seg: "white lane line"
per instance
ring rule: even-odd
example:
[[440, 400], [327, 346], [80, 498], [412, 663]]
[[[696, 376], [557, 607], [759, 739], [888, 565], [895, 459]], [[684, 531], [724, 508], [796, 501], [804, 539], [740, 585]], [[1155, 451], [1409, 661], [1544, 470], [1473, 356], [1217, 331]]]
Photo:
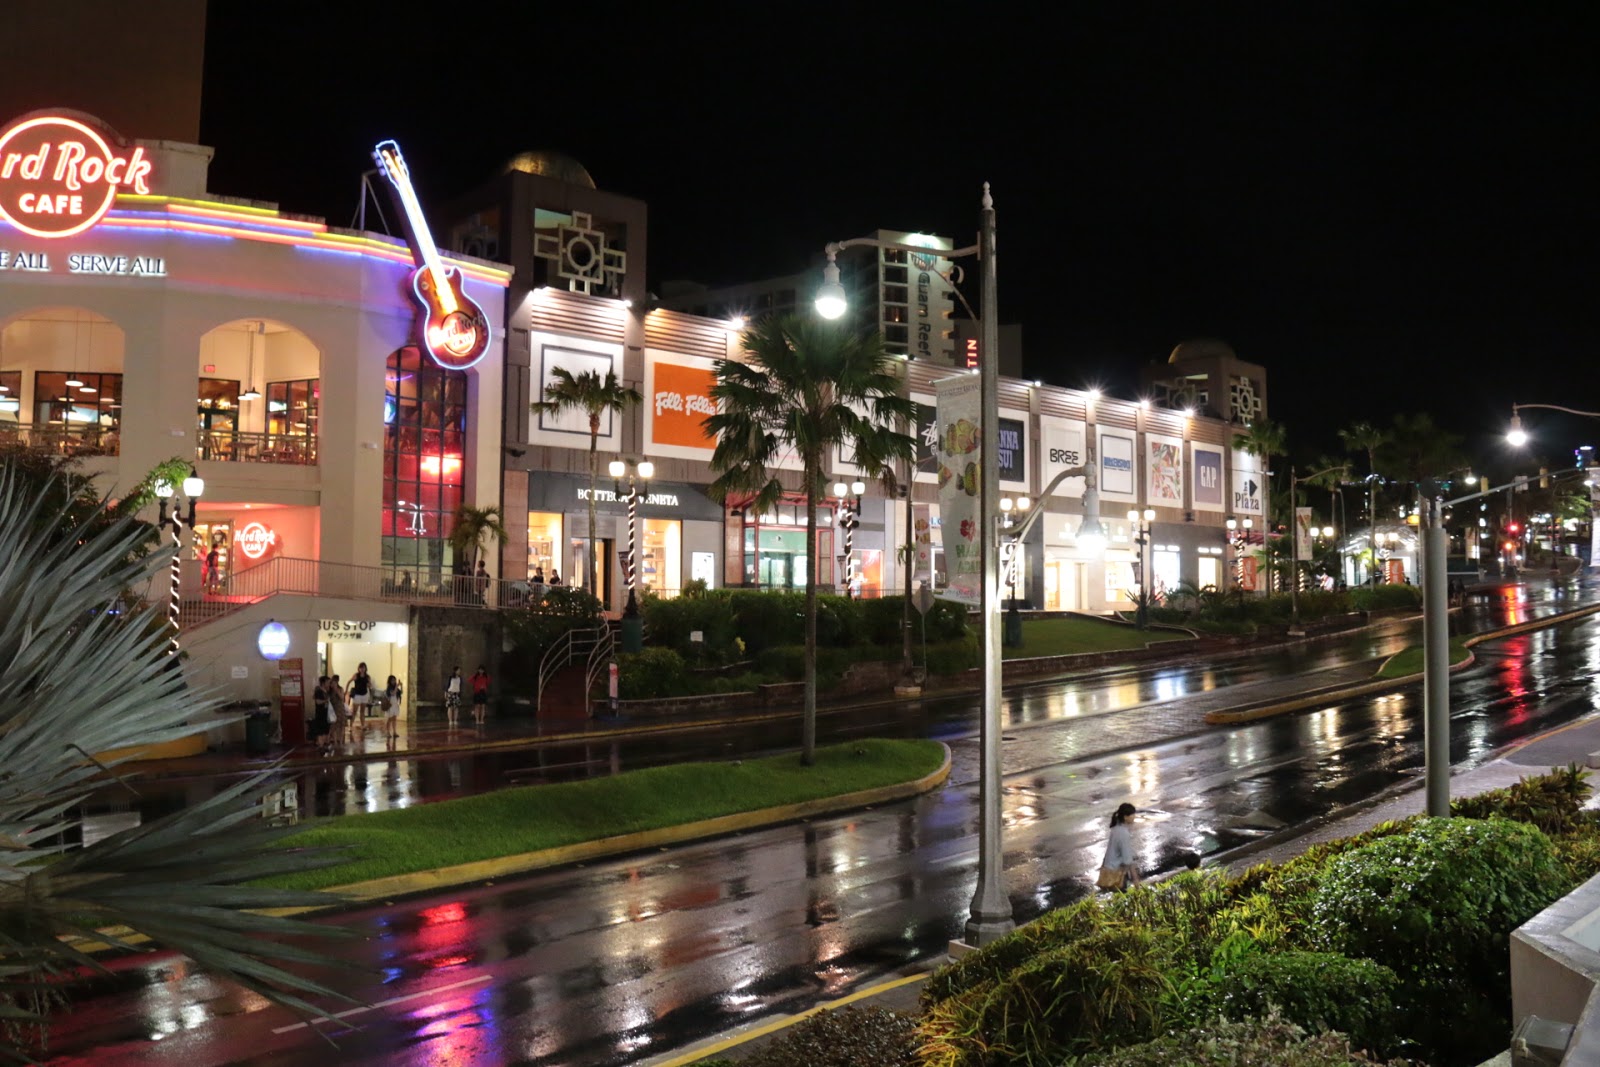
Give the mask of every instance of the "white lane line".
[[383, 1008], [460, 988], [479, 984], [491, 981], [493, 976], [481, 975], [476, 977], [381, 1001], [374, 1004], [351, 1009], [335, 1014], [276, 1028], [272, 1032], [275, 1036], [307, 1028], [311, 1026], [340, 1020], [372, 1010]]

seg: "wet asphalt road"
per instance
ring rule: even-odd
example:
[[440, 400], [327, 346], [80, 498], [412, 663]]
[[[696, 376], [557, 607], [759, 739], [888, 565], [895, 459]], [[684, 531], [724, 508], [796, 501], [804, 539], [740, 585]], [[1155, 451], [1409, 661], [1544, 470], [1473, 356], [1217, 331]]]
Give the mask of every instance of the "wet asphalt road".
[[[365, 934], [346, 954], [378, 978], [328, 977], [375, 1007], [322, 1028], [338, 1036], [335, 1053], [290, 1016], [172, 956], [135, 959], [73, 990], [76, 1007], [55, 1034], [53, 1063], [304, 1064], [634, 1064], [770, 1013], [798, 1010], [938, 953], [964, 922], [975, 874], [977, 742], [959, 713], [933, 711], [923, 724], [952, 744], [955, 769], [945, 789], [901, 804], [522, 878], [443, 897], [341, 914], [336, 921]], [[1150, 813], [1136, 833], [1146, 872], [1175, 869], [1189, 852], [1215, 854], [1359, 801], [1421, 773], [1420, 690], [1411, 690], [1247, 725], [1190, 731], [1182, 738], [1089, 755], [1100, 724], [1083, 702], [1124, 709], [1148, 700], [1282, 672], [1271, 656], [1219, 666], [1103, 672], [1082, 685], [1033, 688], [1007, 697], [1005, 871], [1018, 921], [1089, 893], [1111, 808], [1126, 798]], [[1478, 665], [1456, 677], [1453, 688], [1452, 760], [1469, 765], [1519, 737], [1575, 719], [1595, 709], [1600, 621], [1585, 621], [1477, 647]], [[1492, 601], [1467, 620], [1472, 629], [1575, 606], [1587, 594], [1535, 587], [1522, 599]], [[1342, 641], [1303, 652], [1306, 664], [1327, 667], [1353, 652]], [[1409, 640], [1397, 632], [1348, 639], [1392, 652]], [[1161, 726], [1160, 709], [1109, 714], [1104, 724], [1144, 717]]]

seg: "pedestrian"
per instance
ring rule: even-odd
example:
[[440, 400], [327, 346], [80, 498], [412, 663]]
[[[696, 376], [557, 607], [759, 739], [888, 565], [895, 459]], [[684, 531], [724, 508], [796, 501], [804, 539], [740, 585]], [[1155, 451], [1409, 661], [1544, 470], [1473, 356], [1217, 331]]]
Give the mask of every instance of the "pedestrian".
[[412, 573], [408, 570], [402, 571], [402, 577], [399, 588], [400, 595], [407, 598], [413, 594], [415, 586]]
[[329, 680], [327, 676], [319, 676], [313, 692], [314, 711], [309, 732], [309, 739], [322, 755], [327, 755], [331, 749], [329, 739], [331, 727], [329, 716], [329, 702], [327, 687]]
[[354, 738], [364, 731], [366, 720], [373, 696], [374, 682], [369, 673], [365, 662], [360, 662], [356, 673], [349, 683], [347, 695]]
[[462, 693], [462, 678], [459, 666], [454, 666], [447, 682], [446, 689], [446, 700], [447, 724], [449, 728], [454, 729], [457, 725]]
[[403, 696], [403, 687], [395, 675], [389, 675], [381, 699], [385, 720], [386, 745], [391, 750], [395, 748], [398, 719]]
[[481, 727], [485, 721], [490, 683], [490, 678], [484, 665], [480, 664], [471, 680], [473, 695], [473, 714], [475, 722]]
[[530, 581], [538, 592], [545, 584], [545, 578], [542, 566], [537, 564]]
[[492, 580], [484, 560], [480, 559], [477, 563], [477, 567], [474, 577], [475, 591], [480, 604], [487, 606], [487, 592]]
[[1116, 810], [1111, 820], [1111, 828], [1107, 848], [1097, 882], [1099, 887], [1116, 891], [1121, 891], [1140, 882], [1140, 877], [1129, 823], [1136, 817], [1137, 809], [1130, 803], [1124, 802]]
[[562, 585], [562, 580], [558, 572], [552, 567], [549, 584], [553, 587], [558, 587]]
[[330, 750], [334, 743], [342, 744], [345, 739], [348, 722], [348, 712], [346, 707], [344, 689], [339, 675], [332, 675], [329, 680], [329, 684], [327, 689], [332, 727]]
[[221, 581], [219, 572], [220, 560], [219, 548], [213, 544], [207, 554], [205, 561], [203, 585], [204, 590], [214, 593], [220, 591]]

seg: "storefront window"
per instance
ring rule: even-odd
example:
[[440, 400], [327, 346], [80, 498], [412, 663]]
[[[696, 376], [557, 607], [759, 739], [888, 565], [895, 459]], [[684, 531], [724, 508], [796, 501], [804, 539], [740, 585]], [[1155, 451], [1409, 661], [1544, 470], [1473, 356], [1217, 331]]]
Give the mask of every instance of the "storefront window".
[[1104, 567], [1106, 599], [1113, 604], [1132, 601], [1137, 598], [1137, 583], [1135, 579], [1134, 566], [1132, 560], [1120, 560], [1108, 558]]
[[[34, 390], [35, 415], [33, 432], [36, 443], [71, 454], [118, 454], [122, 375], [91, 372], [36, 372]], [[67, 386], [69, 380], [79, 384]]]
[[1179, 552], [1174, 550], [1156, 550], [1151, 552], [1154, 576], [1154, 584], [1152, 588], [1152, 594], [1158, 597], [1163, 597], [1179, 584], [1181, 569]]
[[273, 436], [294, 436], [317, 437], [320, 379], [300, 379], [302, 380], [268, 382], [266, 388], [266, 395], [268, 419], [267, 432]]
[[641, 524], [643, 528], [639, 548], [638, 584], [641, 588], [659, 596], [669, 597], [678, 595], [682, 588], [681, 564], [682, 556], [681, 533], [683, 524], [676, 520], [644, 519]]
[[0, 424], [20, 422], [22, 373], [18, 371], [0, 371]]
[[466, 479], [465, 465], [467, 373], [442, 369], [411, 345], [391, 353], [388, 363], [385, 416], [383, 564], [402, 585], [408, 572], [414, 589], [433, 593], [446, 586], [458, 562], [448, 542]]
[[528, 515], [528, 579], [548, 581], [554, 572], [560, 572], [560, 563], [557, 553], [562, 541], [562, 515], [558, 513], [534, 512]]

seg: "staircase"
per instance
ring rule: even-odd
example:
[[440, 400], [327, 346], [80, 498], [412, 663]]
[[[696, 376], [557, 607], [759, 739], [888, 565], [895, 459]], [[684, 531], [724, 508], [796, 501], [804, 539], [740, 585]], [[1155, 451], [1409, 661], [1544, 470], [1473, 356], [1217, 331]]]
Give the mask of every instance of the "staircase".
[[566, 716], [588, 716], [590, 695], [595, 685], [605, 674], [616, 647], [615, 634], [610, 624], [567, 631], [541, 658], [535, 710], [539, 715]]

